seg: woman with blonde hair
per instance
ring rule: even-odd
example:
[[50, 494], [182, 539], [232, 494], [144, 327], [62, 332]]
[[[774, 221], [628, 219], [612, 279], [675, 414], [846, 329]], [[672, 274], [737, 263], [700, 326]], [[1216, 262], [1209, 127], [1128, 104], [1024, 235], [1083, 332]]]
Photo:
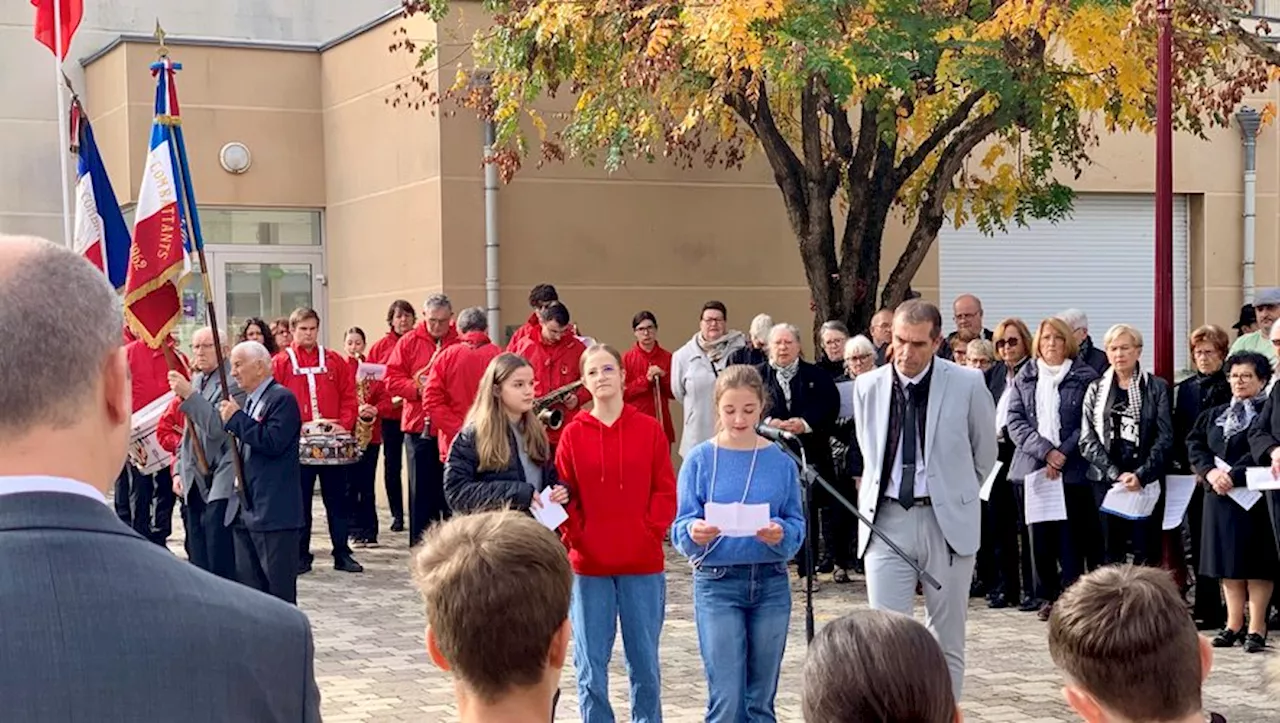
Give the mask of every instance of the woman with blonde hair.
[[569, 491], [559, 483], [545, 430], [533, 411], [534, 391], [534, 369], [523, 357], [510, 353], [503, 353], [493, 359], [485, 370], [465, 423], [450, 447], [444, 474], [444, 492], [452, 510], [464, 513], [508, 507], [526, 511], [539, 505], [538, 495], [545, 487], [552, 487], [551, 500], [563, 504], [569, 502]]
[[617, 633], [620, 626], [630, 683], [631, 720], [641, 723], [658, 723], [662, 718], [658, 647], [665, 616], [666, 592], [664, 534], [676, 515], [675, 479], [667, 436], [657, 419], [624, 402], [626, 375], [621, 354], [611, 346], [595, 343], [581, 355], [580, 376], [593, 401], [590, 411], [579, 415], [564, 428], [555, 452], [558, 476], [575, 491], [562, 530], [574, 576], [570, 615], [580, 712], [583, 723], [611, 723], [615, 718], [609, 699], [608, 668]]
[[[1169, 386], [1167, 382], [1141, 368], [1139, 362], [1143, 347], [1143, 334], [1128, 324], [1116, 324], [1106, 332], [1103, 345], [1111, 365], [1100, 378], [1091, 383], [1084, 399], [1080, 451], [1091, 466], [1089, 473], [1096, 502], [1100, 505], [1109, 489], [1117, 484], [1134, 493], [1163, 480], [1174, 439]], [[1135, 565], [1158, 565], [1161, 560], [1161, 531], [1165, 496], [1162, 489], [1158, 502], [1150, 517], [1132, 520], [1102, 511], [1100, 517], [1104, 564], [1124, 562], [1131, 542]]]
[[[753, 367], [732, 365], [720, 374], [715, 383], [716, 434], [690, 450], [679, 476], [677, 516], [670, 533], [673, 545], [689, 558], [694, 568], [694, 616], [708, 687], [708, 704], [705, 719], [709, 723], [776, 720], [774, 702], [786, 642], [792, 602], [787, 562], [797, 553], [805, 536], [806, 525], [797, 468], [787, 455], [754, 431], [763, 414], [767, 398], [760, 373]], [[769, 522], [749, 537], [739, 531], [722, 530], [706, 520], [708, 504], [767, 505]]]
[[1047, 478], [1063, 485], [1068, 519], [1030, 525], [1035, 597], [1044, 601], [1039, 611], [1040, 620], [1047, 621], [1060, 594], [1097, 562], [1097, 508], [1087, 476], [1088, 464], [1078, 451], [1085, 390], [1099, 375], [1091, 366], [1077, 361], [1079, 347], [1068, 324], [1052, 316], [1041, 321], [1032, 345], [1034, 360], [1013, 381], [1006, 426], [1016, 447], [1008, 477], [1019, 482], [1041, 469]]

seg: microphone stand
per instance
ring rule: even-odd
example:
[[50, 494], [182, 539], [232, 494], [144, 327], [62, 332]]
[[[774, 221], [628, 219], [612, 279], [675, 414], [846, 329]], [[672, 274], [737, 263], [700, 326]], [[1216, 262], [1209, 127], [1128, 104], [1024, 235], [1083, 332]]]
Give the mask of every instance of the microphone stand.
[[811, 643], [814, 636], [813, 589], [813, 579], [816, 574], [814, 548], [816, 531], [812, 524], [810, 503], [813, 485], [817, 484], [824, 488], [841, 504], [856, 516], [860, 522], [868, 528], [870, 532], [883, 541], [894, 553], [911, 566], [923, 582], [938, 590], [942, 588], [941, 584], [899, 546], [879, 529], [830, 483], [822, 477], [812, 465], [808, 464], [802, 443], [797, 439], [796, 443], [800, 448], [799, 455], [781, 439], [772, 441], [798, 465], [802, 486], [802, 499], [807, 521], [805, 544], [806, 579], [805, 584], [805, 620], [806, 642]]

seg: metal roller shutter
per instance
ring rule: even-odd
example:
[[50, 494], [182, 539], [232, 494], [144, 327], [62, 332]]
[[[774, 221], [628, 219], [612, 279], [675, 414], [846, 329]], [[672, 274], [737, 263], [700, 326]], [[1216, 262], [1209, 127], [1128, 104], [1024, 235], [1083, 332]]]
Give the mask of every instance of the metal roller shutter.
[[[1020, 316], [1033, 332], [1041, 319], [1070, 307], [1080, 308], [1089, 316], [1091, 336], [1099, 346], [1108, 327], [1121, 321], [1139, 328], [1146, 340], [1142, 361], [1150, 369], [1153, 347], [1154, 196], [1130, 194], [1079, 194], [1075, 201], [1071, 217], [1057, 224], [1035, 220], [1027, 227], [1011, 226], [1007, 234], [984, 235], [972, 224], [959, 229], [944, 224], [938, 238], [941, 297], [944, 317], [950, 327], [950, 301], [962, 293], [973, 293], [983, 301], [985, 323], [990, 329], [1003, 317]], [[1186, 344], [1189, 319], [1188, 213], [1186, 196], [1174, 196], [1174, 265], [1175, 369], [1189, 368]]]

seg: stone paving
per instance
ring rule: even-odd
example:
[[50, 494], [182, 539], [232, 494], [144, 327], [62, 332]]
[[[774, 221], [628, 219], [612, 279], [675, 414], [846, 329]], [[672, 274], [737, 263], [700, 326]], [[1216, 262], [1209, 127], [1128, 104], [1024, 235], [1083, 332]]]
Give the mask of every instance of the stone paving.
[[[407, 536], [383, 531], [381, 547], [354, 551], [366, 571], [362, 574], [338, 573], [327, 564], [329, 549], [321, 500], [316, 499], [313, 550], [316, 554], [315, 571], [299, 579], [299, 603], [314, 624], [317, 679], [322, 692], [324, 720], [330, 723], [444, 722], [457, 720], [451, 683], [428, 659], [423, 644], [424, 617], [420, 598], [409, 580]], [[968, 665], [963, 707], [967, 723], [1065, 723], [1078, 720], [1061, 700], [1061, 678], [1048, 658], [1044, 625], [1034, 615], [1013, 610], [990, 611], [979, 601], [972, 601], [968, 631]], [[668, 583], [667, 615], [662, 640], [664, 719], [669, 723], [702, 721], [706, 692], [692, 616], [690, 575], [683, 559], [670, 554], [667, 567]], [[1263, 667], [1276, 653], [1247, 655], [1239, 647], [1218, 653], [1204, 692], [1206, 708], [1223, 714], [1231, 723], [1260, 723], [1280, 720], [1280, 696], [1265, 692]], [[777, 700], [778, 721], [801, 721], [800, 674], [804, 651], [803, 594], [796, 594], [789, 640]], [[828, 577], [815, 597], [816, 625], [867, 605], [865, 590], [859, 578], [846, 585], [831, 585]], [[626, 677], [619, 637], [610, 676], [611, 698], [619, 721], [628, 721]], [[565, 670], [557, 720], [579, 721], [572, 666]], [[181, 528], [176, 516], [171, 548], [181, 554]]]

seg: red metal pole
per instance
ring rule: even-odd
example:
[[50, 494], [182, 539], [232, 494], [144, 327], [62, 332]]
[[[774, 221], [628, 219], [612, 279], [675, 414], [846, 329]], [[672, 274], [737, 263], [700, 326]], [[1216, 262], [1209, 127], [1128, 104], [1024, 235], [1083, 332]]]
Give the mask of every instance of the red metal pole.
[[1157, 11], [1158, 25], [1158, 68], [1156, 150], [1155, 256], [1153, 349], [1155, 374], [1173, 383], [1173, 341], [1174, 337], [1172, 225], [1173, 221], [1172, 96], [1172, 0], [1159, 0]]

